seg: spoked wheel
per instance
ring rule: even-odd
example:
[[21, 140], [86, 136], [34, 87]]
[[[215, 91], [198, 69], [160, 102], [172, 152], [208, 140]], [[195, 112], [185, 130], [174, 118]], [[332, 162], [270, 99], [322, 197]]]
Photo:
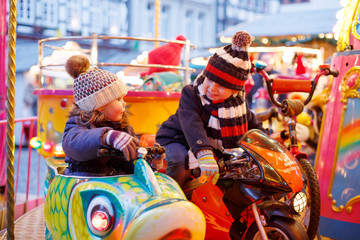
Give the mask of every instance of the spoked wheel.
[[[290, 240], [299, 239], [304, 240], [308, 239], [307, 234], [301, 224], [295, 220], [291, 218], [283, 218], [280, 217], [273, 219], [264, 227], [266, 233], [269, 240]], [[262, 237], [256, 223], [257, 222], [253, 222], [250, 227], [246, 234], [245, 240], [262, 240]]]
[[304, 211], [300, 213], [300, 215], [295, 217], [296, 220], [301, 223], [306, 230], [308, 236], [310, 240], [314, 239], [317, 233], [320, 219], [320, 193], [318, 179], [315, 171], [313, 167], [310, 163], [306, 158], [299, 158], [298, 161], [301, 166], [305, 176], [304, 188], [302, 192], [306, 194], [307, 200], [307, 204]]

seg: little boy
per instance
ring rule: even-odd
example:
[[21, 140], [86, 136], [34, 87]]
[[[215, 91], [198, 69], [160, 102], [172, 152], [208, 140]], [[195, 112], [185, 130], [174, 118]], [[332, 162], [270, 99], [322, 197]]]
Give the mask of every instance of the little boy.
[[175, 114], [171, 116], [161, 126], [156, 136], [156, 141], [166, 148], [166, 158], [168, 165], [166, 173], [177, 181], [182, 188], [190, 178], [190, 170], [199, 166], [201, 170], [201, 175], [207, 176], [207, 180], [215, 184], [218, 178], [219, 171], [216, 159], [220, 158], [223, 151], [238, 147], [237, 143], [241, 136], [250, 129], [256, 128], [264, 131], [261, 122], [257, 121], [255, 115], [251, 112], [245, 99], [244, 85], [250, 72], [251, 65], [249, 58], [248, 49], [251, 43], [251, 36], [246, 31], [239, 31], [233, 36], [232, 43], [217, 50], [215, 54], [211, 57], [205, 69], [195, 80], [193, 85], [188, 85], [183, 88], [178, 108]]

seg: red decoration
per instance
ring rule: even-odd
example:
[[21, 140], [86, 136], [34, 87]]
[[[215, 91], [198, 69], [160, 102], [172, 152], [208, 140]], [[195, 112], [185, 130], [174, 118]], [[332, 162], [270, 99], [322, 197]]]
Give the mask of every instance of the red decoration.
[[297, 60], [296, 75], [306, 74], [304, 73], [306, 73], [306, 69], [302, 61], [302, 55], [303, 54], [299, 53], [297, 55]]
[[[152, 64], [171, 65], [178, 66], [180, 65], [182, 49], [184, 45], [176, 43], [168, 43], [166, 44], [156, 48], [149, 52], [148, 57], [148, 64]], [[143, 76], [149, 75], [156, 72], [171, 71], [176, 72], [177, 70], [178, 69], [156, 68], [149, 68], [148, 72], [145, 72], [140, 75]], [[180, 35], [175, 39], [180, 41], [184, 41], [187, 39], [182, 35]]]

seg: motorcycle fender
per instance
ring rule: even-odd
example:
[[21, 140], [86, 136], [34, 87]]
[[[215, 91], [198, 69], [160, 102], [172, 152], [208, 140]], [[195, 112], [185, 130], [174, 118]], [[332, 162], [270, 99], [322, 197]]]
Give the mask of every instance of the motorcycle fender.
[[260, 209], [261, 213], [264, 214], [269, 219], [274, 216], [278, 216], [290, 218], [293, 218], [293, 214], [291, 214], [291, 210], [289, 206], [286, 203], [278, 201], [272, 200], [268, 200], [270, 201], [265, 201], [257, 205], [258, 209]]
[[304, 158], [308, 159], [308, 155], [304, 153], [300, 152], [299, 153], [295, 153], [295, 158], [297, 159]]

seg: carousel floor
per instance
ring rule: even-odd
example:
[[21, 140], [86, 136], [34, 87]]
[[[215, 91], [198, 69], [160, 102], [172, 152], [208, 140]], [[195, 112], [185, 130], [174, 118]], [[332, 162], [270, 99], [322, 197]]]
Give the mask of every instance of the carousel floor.
[[[44, 209], [44, 205], [42, 204], [28, 212], [15, 221], [15, 227], [14, 231], [15, 239], [18, 240], [44, 240], [45, 238], [45, 230]], [[7, 233], [5, 228], [0, 234], [0, 240], [7, 239]]]

